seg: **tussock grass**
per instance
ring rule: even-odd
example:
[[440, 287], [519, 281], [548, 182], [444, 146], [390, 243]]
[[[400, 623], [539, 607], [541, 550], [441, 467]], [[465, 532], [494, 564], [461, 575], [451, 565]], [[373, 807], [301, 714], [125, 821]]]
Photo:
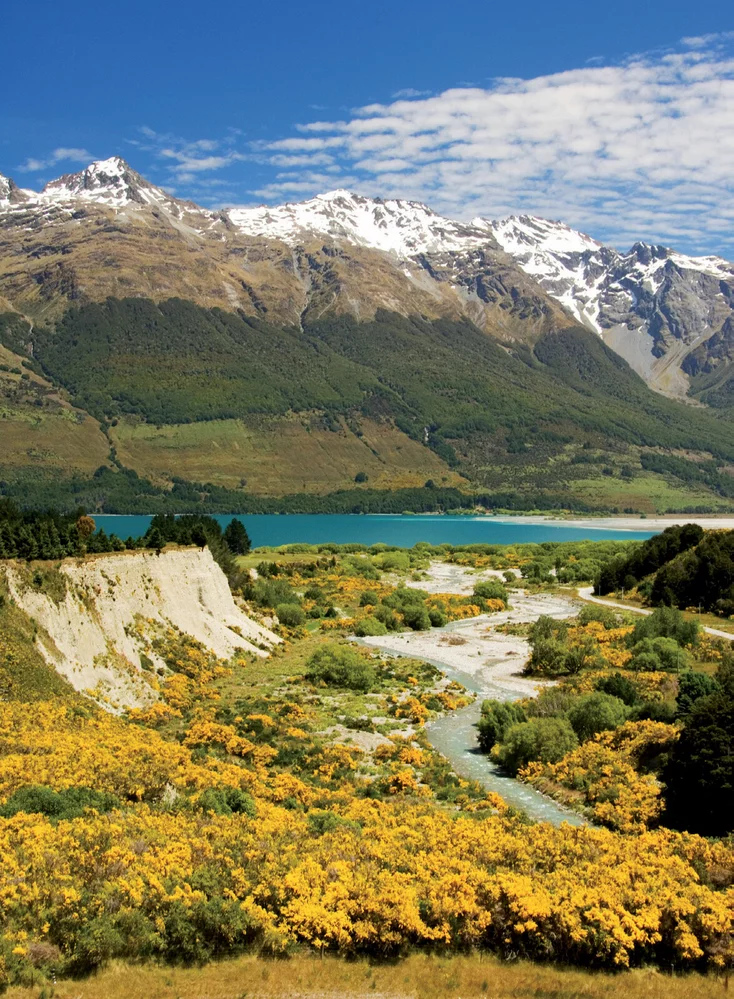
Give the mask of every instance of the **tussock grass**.
[[[571, 970], [522, 962], [503, 963], [493, 958], [474, 956], [444, 958], [416, 955], [393, 963], [373, 964], [365, 960], [348, 961], [333, 957], [299, 955], [286, 960], [271, 961], [250, 957], [185, 969], [115, 963], [88, 980], [62, 982], [53, 989], [54, 999], [203, 999], [397, 999], [475, 999], [669, 999], [706, 999], [725, 996], [723, 980], [694, 974], [678, 977], [651, 970], [638, 970], [609, 974]], [[10, 988], [6, 999], [38, 999], [38, 987]]]

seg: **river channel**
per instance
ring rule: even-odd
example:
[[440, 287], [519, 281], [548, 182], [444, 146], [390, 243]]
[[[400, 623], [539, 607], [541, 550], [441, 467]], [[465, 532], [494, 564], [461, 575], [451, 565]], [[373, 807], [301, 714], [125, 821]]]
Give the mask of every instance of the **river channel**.
[[[575, 826], [588, 824], [585, 819], [527, 785], [507, 775], [486, 755], [478, 750], [476, 727], [483, 699], [490, 698], [506, 701], [537, 695], [540, 684], [519, 674], [529, 654], [529, 646], [524, 638], [495, 632], [496, 626], [507, 622], [532, 622], [543, 613], [559, 619], [575, 616], [580, 606], [571, 599], [550, 594], [527, 595], [516, 589], [511, 594], [511, 610], [457, 622], [426, 632], [401, 633], [362, 639], [361, 643], [398, 655], [420, 658], [434, 665], [449, 677], [479, 695], [472, 705], [446, 715], [427, 724], [426, 735], [432, 746], [449, 760], [458, 774], [478, 782], [487, 789], [500, 795], [508, 805], [523, 811], [534, 820], [560, 825], [563, 821]], [[478, 577], [470, 576], [472, 585]], [[421, 588], [431, 588], [422, 581]]]

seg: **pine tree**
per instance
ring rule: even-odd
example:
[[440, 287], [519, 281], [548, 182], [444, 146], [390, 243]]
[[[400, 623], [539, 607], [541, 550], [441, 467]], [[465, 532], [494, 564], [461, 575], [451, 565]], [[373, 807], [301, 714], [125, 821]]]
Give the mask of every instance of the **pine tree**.
[[235, 555], [243, 555], [249, 553], [251, 549], [251, 541], [246, 529], [240, 520], [236, 518], [232, 520], [224, 531], [223, 538], [230, 550]]
[[160, 530], [157, 527], [147, 533], [147, 548], [156, 550], [156, 551], [159, 556], [165, 545], [165, 541], [161, 534]]

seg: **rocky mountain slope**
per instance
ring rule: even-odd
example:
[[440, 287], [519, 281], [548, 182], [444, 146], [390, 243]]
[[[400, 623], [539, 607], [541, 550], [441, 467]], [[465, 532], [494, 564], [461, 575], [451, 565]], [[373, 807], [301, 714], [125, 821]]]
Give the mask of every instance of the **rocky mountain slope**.
[[708, 393], [707, 402], [721, 403], [720, 381], [733, 356], [734, 265], [718, 257], [692, 257], [640, 242], [624, 254], [560, 223], [526, 216], [460, 222], [442, 217], [421, 203], [367, 198], [339, 189], [298, 204], [210, 211], [169, 195], [115, 156], [48, 183], [40, 193], [19, 189], [11, 179], [0, 176], [0, 293], [19, 311], [38, 318], [55, 317], [73, 301], [96, 301], [108, 296], [187, 297], [202, 305], [241, 310], [279, 322], [301, 325], [305, 317], [332, 312], [371, 318], [379, 308], [432, 318], [465, 316], [500, 340], [533, 342], [540, 334], [574, 320], [596, 332], [656, 390], [678, 397]]
[[262, 656], [281, 639], [246, 616], [235, 604], [225, 576], [209, 551], [189, 548], [156, 553], [139, 551], [80, 560], [64, 560], [56, 571], [55, 584], [45, 591], [29, 584], [21, 567], [8, 562], [4, 570], [8, 590], [17, 607], [38, 623], [37, 645], [44, 658], [79, 691], [90, 692], [112, 710], [152, 703], [157, 697], [152, 680], [158, 670], [163, 677], [171, 672], [152, 642], [172, 631], [190, 636], [219, 657], [228, 659], [238, 650]]
[[[209, 211], [170, 196], [149, 183], [117, 157], [48, 183], [40, 193], [20, 190], [10, 180], [0, 177], [0, 293], [19, 311], [37, 320], [54, 320], [73, 303], [136, 295], [160, 301], [173, 296], [228, 310], [236, 309], [280, 323], [301, 326], [305, 318], [330, 312], [369, 318], [379, 309], [434, 318], [468, 316], [488, 332], [506, 339], [532, 340], [549, 329], [568, 323], [568, 316], [485, 234], [471, 235], [471, 228], [439, 217], [423, 206], [400, 202], [380, 204], [341, 191], [317, 200], [291, 223], [268, 218], [268, 210]], [[353, 217], [355, 212], [364, 233], [356, 238]], [[325, 205], [330, 217], [321, 217]]]
[[729, 350], [734, 306], [734, 264], [717, 257], [690, 257], [665, 247], [638, 242], [625, 254], [561, 223], [528, 216], [512, 217], [498, 221], [478, 217], [467, 224], [440, 217], [420, 203], [374, 200], [336, 190], [303, 203], [267, 208], [229, 210], [229, 218], [242, 233], [281, 239], [294, 245], [317, 232], [322, 237], [380, 250], [410, 266], [420, 261], [433, 276], [450, 271], [454, 282], [476, 293], [497, 259], [497, 245], [515, 260], [522, 270], [579, 322], [598, 334], [655, 389], [671, 396], [686, 396], [690, 387], [689, 376], [720, 366]]
[[560, 223], [523, 216], [496, 222], [478, 219], [520, 266], [582, 323], [595, 331], [657, 390], [683, 397], [690, 389], [688, 376], [717, 367], [723, 360], [720, 351], [722, 337], [728, 342], [734, 309], [734, 264], [717, 257], [690, 257], [667, 248], [639, 242], [624, 254]]

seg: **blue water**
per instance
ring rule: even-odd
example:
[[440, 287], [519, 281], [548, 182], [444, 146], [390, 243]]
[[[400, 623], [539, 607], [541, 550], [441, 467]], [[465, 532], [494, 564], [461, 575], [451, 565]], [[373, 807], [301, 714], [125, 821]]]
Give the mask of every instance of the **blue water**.
[[[316, 544], [329, 542], [338, 543], [386, 544], [410, 548], [418, 542], [459, 545], [475, 543], [506, 544], [553, 541], [604, 540], [645, 540], [656, 531], [627, 531], [596, 529], [591, 520], [588, 527], [571, 527], [553, 524], [531, 524], [507, 518], [430, 515], [413, 516], [391, 515], [324, 515], [237, 515], [246, 527], [254, 546], [276, 546], [296, 542]], [[94, 518], [98, 526], [123, 538], [144, 535], [151, 520], [150, 516], [124, 515], [99, 515]], [[216, 515], [223, 528], [232, 519], [232, 515]]]

